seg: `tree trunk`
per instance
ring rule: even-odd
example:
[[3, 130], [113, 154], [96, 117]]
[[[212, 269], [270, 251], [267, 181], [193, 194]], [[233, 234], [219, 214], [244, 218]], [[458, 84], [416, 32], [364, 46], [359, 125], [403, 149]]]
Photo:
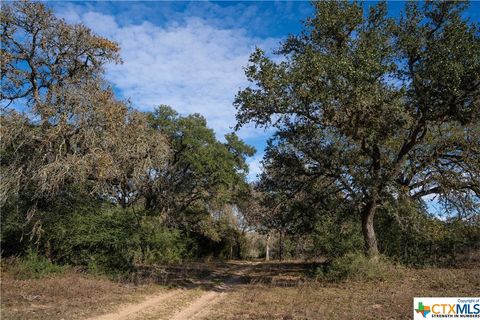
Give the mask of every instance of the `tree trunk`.
[[371, 200], [373, 201], [368, 202], [366, 206], [362, 212], [362, 232], [364, 237], [365, 245], [365, 254], [372, 259], [377, 259], [379, 254], [378, 245], [373, 223], [376, 210], [376, 200]]
[[283, 261], [284, 251], [284, 237], [282, 232], [280, 232], [279, 237], [279, 260], [282, 261]]
[[269, 248], [270, 250], [269, 246], [270, 234], [267, 234], [266, 238], [265, 253], [266, 254], [265, 257], [265, 261], [269, 261], [270, 259], [270, 255]]

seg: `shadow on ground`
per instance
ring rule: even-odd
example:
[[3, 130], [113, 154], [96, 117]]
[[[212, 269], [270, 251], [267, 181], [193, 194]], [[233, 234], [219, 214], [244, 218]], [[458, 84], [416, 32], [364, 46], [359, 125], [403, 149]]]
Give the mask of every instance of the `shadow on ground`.
[[283, 262], [273, 262], [267, 263], [263, 262], [241, 261], [230, 261], [228, 262], [213, 262], [209, 263], [193, 262], [187, 264], [166, 266], [146, 267], [140, 267], [135, 275], [136, 281], [152, 281], [159, 284], [168, 286], [184, 288], [200, 288], [205, 290], [222, 291], [226, 291], [237, 285], [252, 284], [260, 284], [272, 286], [287, 287], [295, 286], [311, 278], [316, 268], [322, 264], [318, 262], [297, 262], [293, 261]]

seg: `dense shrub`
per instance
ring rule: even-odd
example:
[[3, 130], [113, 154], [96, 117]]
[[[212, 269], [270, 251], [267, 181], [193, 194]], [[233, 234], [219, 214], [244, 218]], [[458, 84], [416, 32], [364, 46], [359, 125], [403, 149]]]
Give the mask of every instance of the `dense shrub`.
[[[221, 259], [244, 258], [248, 252], [248, 243], [244, 235], [225, 219], [214, 220], [210, 215], [206, 214], [196, 230], [188, 230], [181, 227], [168, 227], [162, 218], [145, 211], [132, 208], [123, 209], [103, 201], [89, 199], [84, 202], [71, 199], [71, 205], [67, 205], [64, 200], [55, 205], [51, 205], [49, 211], [40, 211], [26, 225], [25, 218], [12, 209], [5, 214], [2, 229], [2, 247], [6, 249], [2, 252], [3, 256], [28, 256], [28, 248], [35, 248], [36, 252], [47, 260], [63, 265], [82, 266], [94, 273], [107, 273], [113, 275], [124, 275], [142, 266], [157, 264], [179, 263], [188, 259], [202, 259], [209, 256]], [[24, 230], [31, 230], [33, 224], [37, 225], [37, 234], [26, 234]]]
[[365, 256], [363, 253], [358, 252], [356, 253], [350, 253], [334, 259], [327, 264], [317, 269], [317, 277], [321, 279], [330, 281], [353, 280], [385, 280], [397, 276], [401, 274], [402, 268], [395, 265], [386, 258], [381, 256], [378, 260], [373, 260]]
[[55, 260], [65, 263], [87, 266], [93, 270], [103, 269], [107, 270], [112, 269], [132, 269], [135, 257], [138, 235], [135, 235], [133, 219], [120, 211], [114, 210], [102, 210], [98, 212], [84, 213], [74, 213], [57, 222], [47, 226], [48, 230], [46, 237], [43, 241], [51, 248], [51, 254]]
[[480, 226], [476, 223], [464, 221], [459, 219], [441, 220], [438, 217], [432, 216], [417, 209], [405, 206], [395, 212], [381, 211], [376, 222], [376, 229], [381, 250], [385, 255], [402, 263], [415, 266], [432, 265], [441, 266], [455, 264], [460, 255], [474, 249], [480, 242]]
[[58, 265], [53, 263], [43, 256], [34, 251], [35, 250], [30, 249], [25, 256], [8, 259], [4, 264], [4, 266], [16, 279], [20, 279], [41, 278], [52, 275], [64, 273], [66, 267]]
[[140, 241], [138, 245], [142, 251], [142, 246], [144, 251], [143, 263], [148, 264], [156, 264], [177, 263], [187, 258], [192, 258], [191, 252], [188, 249], [191, 244], [192, 240], [179, 230], [165, 227], [160, 219], [153, 217], [147, 217], [142, 221], [140, 233], [141, 233]]
[[316, 224], [312, 235], [315, 250], [314, 255], [330, 258], [339, 257], [345, 255], [346, 253], [353, 252], [363, 249], [363, 239], [360, 228], [360, 223], [355, 215], [345, 216], [324, 215]]
[[118, 208], [105, 208], [97, 212], [85, 213], [74, 213], [48, 226], [48, 236], [44, 241], [50, 244], [52, 256], [59, 262], [87, 266], [91, 269], [110, 272], [116, 270], [128, 271], [141, 264], [165, 263], [178, 262], [187, 256], [187, 244], [179, 231], [164, 227], [158, 218], [146, 216], [141, 213], [135, 213], [131, 210], [125, 210]]

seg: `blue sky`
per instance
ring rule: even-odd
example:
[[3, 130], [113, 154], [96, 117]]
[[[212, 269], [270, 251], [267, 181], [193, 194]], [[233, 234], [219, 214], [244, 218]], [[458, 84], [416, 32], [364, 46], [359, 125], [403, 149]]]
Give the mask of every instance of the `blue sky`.
[[[47, 2], [57, 15], [72, 23], [82, 22], [99, 34], [114, 40], [120, 44], [123, 65], [107, 65], [106, 76], [120, 98], [130, 99], [134, 107], [143, 110], [151, 110], [161, 104], [168, 104], [183, 114], [202, 113], [220, 138], [235, 125], [235, 110], [232, 105], [236, 92], [248, 85], [242, 68], [247, 64], [249, 55], [257, 46], [269, 52], [279, 47], [280, 41], [290, 34], [298, 34], [302, 28], [302, 21], [312, 14], [313, 10], [308, 1], [284, 2], [162, 2], [158, 1], [86, 2]], [[257, 148], [257, 154], [249, 160], [251, 180], [261, 171], [260, 163], [266, 142], [271, 132], [247, 126], [239, 131], [240, 137]], [[467, 14], [473, 20], [479, 21], [480, 2], [473, 2]], [[403, 7], [403, 2], [390, 2], [389, 11], [392, 16], [397, 16]], [[366, 2], [366, 7], [375, 2]]]

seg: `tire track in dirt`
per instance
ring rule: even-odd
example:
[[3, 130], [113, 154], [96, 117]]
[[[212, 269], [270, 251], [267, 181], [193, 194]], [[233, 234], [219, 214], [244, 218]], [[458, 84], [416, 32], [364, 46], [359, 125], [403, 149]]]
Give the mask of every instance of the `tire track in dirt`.
[[222, 285], [217, 286], [215, 291], [209, 291], [200, 297], [193, 301], [190, 305], [178, 312], [173, 316], [172, 320], [188, 320], [207, 315], [211, 307], [212, 307], [225, 298], [228, 293], [228, 291], [232, 290], [234, 286], [243, 283], [243, 278], [246, 273], [251, 269], [254, 264], [250, 263], [248, 264], [242, 265], [239, 269], [232, 273], [231, 277], [228, 279], [226, 279]]
[[193, 319], [198, 316], [203, 314], [211, 306], [215, 304], [225, 297], [226, 293], [224, 292], [209, 291], [207, 292], [197, 299], [193, 301], [194, 302], [173, 316], [172, 320], [188, 320]]
[[[244, 276], [251, 268], [253, 264], [241, 264], [237, 270], [229, 270], [228, 278], [224, 279], [222, 284], [218, 285], [213, 289], [205, 292], [199, 297], [192, 300], [192, 302], [172, 315], [167, 319], [180, 320], [188, 320], [207, 315], [211, 308], [226, 297], [229, 291], [237, 285], [244, 283]], [[159, 294], [148, 297], [142, 302], [129, 304], [122, 307], [118, 311], [86, 319], [89, 320], [118, 320], [141, 319], [146, 316], [150, 319], [152, 316], [158, 319], [159, 314], [156, 313], [155, 307], [159, 307], [162, 303], [164, 304], [169, 300], [182, 297], [187, 291], [178, 289], [168, 292], [163, 292]]]
[[115, 312], [94, 317], [87, 319], [90, 320], [125, 320], [129, 317], [146, 309], [153, 307], [166, 300], [174, 297], [182, 293], [181, 289], [169, 292], [163, 293], [152, 296], [144, 301], [140, 303], [134, 303], [126, 305], [119, 310]]

